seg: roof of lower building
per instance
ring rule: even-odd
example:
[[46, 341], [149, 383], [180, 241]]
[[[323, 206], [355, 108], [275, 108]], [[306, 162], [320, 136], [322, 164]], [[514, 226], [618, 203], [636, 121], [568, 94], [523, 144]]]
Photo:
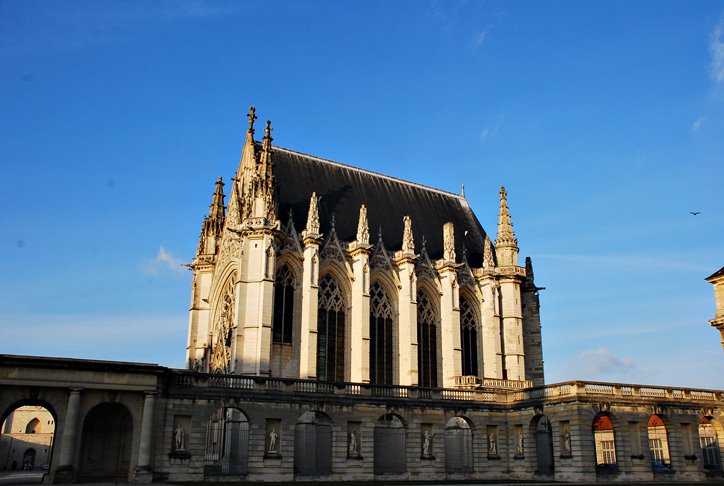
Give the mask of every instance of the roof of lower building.
[[420, 253], [425, 239], [425, 248], [431, 259], [438, 259], [443, 257], [443, 224], [453, 222], [455, 230], [455, 243], [457, 260], [461, 262], [464, 245], [469, 265], [476, 267], [482, 266], [485, 232], [463, 196], [320, 158], [274, 146], [274, 171], [279, 189], [279, 218], [286, 224], [290, 208], [293, 213], [295, 229], [300, 232], [305, 228], [311, 193], [315, 192], [320, 197], [318, 206], [321, 231], [325, 236], [330, 232], [333, 217], [337, 236], [342, 241], [354, 241], [356, 237], [360, 207], [363, 203], [367, 208], [370, 236], [370, 243], [376, 244], [380, 228], [385, 248], [390, 251], [398, 251], [402, 247], [403, 219], [408, 214], [411, 218], [416, 253]]
[[721, 268], [713, 274], [705, 279], [705, 280], [710, 281], [708, 280], [713, 279], [724, 276], [724, 267]]

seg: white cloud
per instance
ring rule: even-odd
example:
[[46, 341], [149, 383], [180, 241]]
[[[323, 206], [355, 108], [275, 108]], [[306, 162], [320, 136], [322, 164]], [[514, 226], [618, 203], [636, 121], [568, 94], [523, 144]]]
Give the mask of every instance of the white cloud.
[[724, 85], [724, 41], [721, 36], [724, 36], [724, 20], [723, 18], [715, 28], [710, 37], [709, 48], [712, 59], [711, 66], [711, 75], [716, 85]]
[[692, 124], [691, 131], [696, 132], [698, 132], [701, 128], [703, 124], [706, 120], [706, 117], [700, 117]]
[[170, 253], [162, 246], [160, 246], [158, 253], [154, 259], [144, 261], [142, 265], [142, 271], [148, 275], [158, 275], [171, 273], [174, 274], [180, 274], [184, 273], [183, 262]]
[[608, 348], [602, 346], [592, 350], [583, 352], [578, 355], [577, 360], [582, 366], [582, 372], [597, 375], [605, 375], [615, 373], [627, 373], [632, 372], [638, 367], [631, 358], [624, 357], [622, 358], [617, 356]]
[[477, 49], [481, 45], [482, 45], [486, 38], [490, 30], [491, 26], [488, 26], [481, 31], [476, 34], [474, 39], [473, 42], [473, 47]]

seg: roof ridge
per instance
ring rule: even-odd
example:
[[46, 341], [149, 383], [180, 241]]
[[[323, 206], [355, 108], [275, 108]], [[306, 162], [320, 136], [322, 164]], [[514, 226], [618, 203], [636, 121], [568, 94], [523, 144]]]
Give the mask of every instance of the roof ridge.
[[293, 150], [274, 145], [273, 150], [280, 150], [288, 153], [300, 155], [317, 161], [326, 163], [359, 172], [383, 178], [416, 187], [435, 192], [448, 196], [452, 196], [467, 203], [466, 198], [458, 194], [447, 191], [422, 184], [402, 179], [377, 172], [357, 167], [343, 163]]

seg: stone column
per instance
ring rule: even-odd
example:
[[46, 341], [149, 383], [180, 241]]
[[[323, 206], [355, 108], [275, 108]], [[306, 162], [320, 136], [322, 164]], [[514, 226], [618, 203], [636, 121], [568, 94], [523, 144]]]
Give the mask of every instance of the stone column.
[[357, 383], [370, 381], [370, 373], [369, 366], [370, 352], [369, 345], [370, 341], [369, 324], [370, 320], [369, 271], [368, 261], [370, 245], [356, 243], [351, 251], [354, 280], [352, 284], [352, 310], [350, 318], [350, 347], [347, 354], [349, 358], [349, 374], [348, 381]]
[[146, 482], [151, 480], [152, 464], [152, 451], [155, 401], [156, 391], [152, 392], [145, 392], [145, 396], [143, 410], [141, 425], [137, 465], [135, 470], [136, 474], [136, 479]]
[[482, 309], [482, 348], [483, 362], [482, 373], [484, 378], [490, 378], [503, 379], [500, 318], [498, 309], [499, 305], [498, 290], [494, 280], [490, 278], [483, 279], [483, 299], [484, 303]]
[[83, 388], [70, 388], [61, 445], [55, 482], [72, 482], [74, 478], [74, 460], [76, 456], [77, 442], [77, 438], [79, 434], [78, 426], [80, 406], [80, 394]]
[[317, 315], [318, 309], [318, 292], [319, 262], [318, 251], [321, 238], [316, 234], [303, 234], [304, 248], [302, 285], [301, 283], [302, 297], [301, 321], [299, 341], [300, 356], [299, 361], [299, 379], [316, 378]]
[[455, 383], [454, 377], [462, 374], [462, 358], [460, 335], [459, 295], [456, 278], [457, 274], [455, 266], [449, 265], [439, 269], [440, 282], [442, 287], [442, 294], [440, 298], [440, 354], [441, 360], [439, 364], [442, 374], [442, 379], [438, 385], [447, 388], [452, 388]]
[[418, 342], [417, 329], [416, 291], [415, 262], [415, 255], [410, 253], [401, 255], [395, 262], [399, 270], [400, 286], [398, 295], [399, 311], [398, 340], [398, 384], [405, 385], [418, 385], [417, 350]]
[[520, 293], [520, 284], [517, 278], [502, 278], [500, 284], [501, 298], [502, 306], [501, 313], [502, 319], [505, 368], [507, 371], [507, 379], [512, 380], [525, 380], [525, 361], [522, 311]]

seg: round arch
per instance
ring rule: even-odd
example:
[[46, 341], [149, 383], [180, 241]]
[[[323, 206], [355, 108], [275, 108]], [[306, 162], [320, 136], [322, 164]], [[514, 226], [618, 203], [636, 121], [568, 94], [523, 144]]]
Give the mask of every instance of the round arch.
[[79, 477], [83, 480], [127, 480], [130, 473], [133, 430], [133, 418], [131, 412], [123, 404], [105, 402], [92, 407], [85, 416], [82, 428], [80, 454]]
[[555, 469], [553, 451], [553, 440], [551, 423], [547, 416], [543, 414], [537, 414], [532, 418], [529, 429], [533, 437], [533, 443], [535, 448], [536, 464], [536, 474], [545, 475], [553, 475]]
[[665, 415], [655, 413], [650, 416], [647, 425], [647, 432], [650, 452], [652, 468], [654, 472], [662, 472], [666, 473], [671, 471], [671, 464], [669, 443], [668, 434], [668, 419]]
[[[16, 469], [31, 469], [46, 466], [50, 467], [52, 463], [58, 417], [56, 410], [49, 401], [42, 399], [12, 397], [13, 392], [9, 392], [4, 398], [0, 414], [0, 435], [15, 437], [25, 443], [28, 447], [8, 449], [8, 454], [0, 459], [0, 469], [12, 470], [14, 465]], [[32, 450], [32, 460], [28, 461], [24, 454], [28, 450]]]
[[227, 476], [243, 476], [247, 474], [248, 470], [250, 423], [248, 416], [242, 409], [234, 406], [221, 406], [211, 412], [206, 431], [206, 444], [204, 456], [204, 477]]
[[616, 444], [615, 419], [610, 412], [599, 412], [592, 418], [592, 430], [596, 460], [596, 470], [597, 474], [604, 474], [618, 471]]
[[333, 423], [331, 419], [326, 413], [315, 410], [305, 412], [299, 417], [295, 426], [294, 457], [294, 470], [296, 475], [305, 476], [325, 476], [332, 473], [332, 431]]
[[406, 431], [407, 425], [402, 417], [393, 413], [389, 413], [380, 417], [375, 424], [374, 429], [374, 472], [376, 475], [391, 474], [401, 474], [407, 471], [406, 456]]
[[445, 465], [446, 473], [451, 474], [469, 473], [473, 471], [473, 442], [471, 421], [467, 417], [461, 416], [450, 417], [445, 426], [444, 437]]
[[721, 424], [711, 416], [703, 416], [698, 425], [698, 433], [704, 468], [708, 470], [721, 471], [722, 467], [722, 461], [720, 444], [723, 436]]

